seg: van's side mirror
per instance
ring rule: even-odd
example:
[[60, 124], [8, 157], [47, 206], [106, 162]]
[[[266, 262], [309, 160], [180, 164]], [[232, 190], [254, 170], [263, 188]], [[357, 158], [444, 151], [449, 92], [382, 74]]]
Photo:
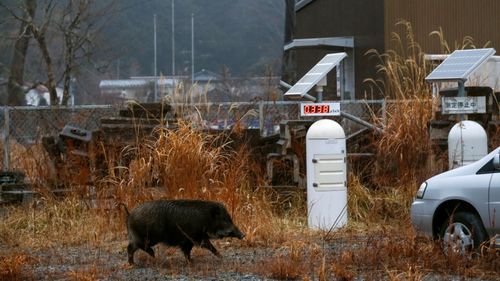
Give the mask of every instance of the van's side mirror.
[[493, 161], [493, 165], [496, 170], [500, 170], [500, 154], [495, 154], [497, 155], [494, 155]]

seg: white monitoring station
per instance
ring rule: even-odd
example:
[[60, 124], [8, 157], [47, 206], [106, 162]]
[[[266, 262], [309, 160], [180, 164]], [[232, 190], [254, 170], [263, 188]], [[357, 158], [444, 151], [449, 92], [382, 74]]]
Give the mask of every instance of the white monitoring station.
[[[455, 97], [443, 97], [441, 101], [442, 114], [458, 114], [461, 121], [454, 125], [448, 135], [449, 170], [465, 165], [469, 164], [483, 157], [487, 154], [487, 135], [483, 127], [476, 122], [466, 120], [466, 114], [481, 113], [486, 113], [486, 97], [467, 97], [464, 84], [474, 72], [478, 69], [494, 55], [496, 51], [492, 48], [479, 49], [457, 50], [450, 55], [426, 77], [426, 81], [436, 84], [451, 82], [458, 82], [458, 95]], [[440, 86], [432, 88], [437, 90]]]
[[343, 128], [335, 121], [328, 119], [322, 119], [314, 123], [309, 129], [306, 136], [307, 185], [308, 217], [308, 224], [310, 228], [326, 230], [327, 231], [344, 226], [347, 222], [347, 175], [346, 152], [346, 140]]
[[[329, 231], [341, 227], [347, 223], [347, 188], [346, 139], [344, 130], [336, 121], [329, 119], [322, 119], [312, 124], [306, 133], [306, 159], [307, 183], [308, 224], [309, 228]], [[346, 53], [336, 53], [327, 55], [322, 59], [291, 88], [285, 93], [285, 97], [290, 99], [301, 100], [305, 99], [309, 101], [300, 104], [301, 116], [341, 116], [340, 103], [336, 102], [323, 102], [322, 96], [323, 88], [327, 82], [326, 75], [337, 66], [337, 78], [343, 76], [338, 73], [344, 70], [338, 67], [346, 56]], [[307, 93], [315, 87], [316, 97]], [[336, 90], [341, 91], [343, 87], [338, 86]], [[337, 79], [338, 85], [342, 83], [341, 79]]]

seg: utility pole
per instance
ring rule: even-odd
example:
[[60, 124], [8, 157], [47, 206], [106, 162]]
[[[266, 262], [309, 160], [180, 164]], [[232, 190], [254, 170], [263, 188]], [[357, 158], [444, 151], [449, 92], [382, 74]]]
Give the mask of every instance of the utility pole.
[[175, 4], [175, 0], [172, 0], [171, 5], [171, 13], [172, 21], [171, 25], [172, 31], [172, 71], [172, 76], [174, 77], [176, 73], [175, 72]]
[[158, 101], [157, 100], [157, 46], [156, 27], [156, 14], [154, 14], [154, 102]]
[[194, 15], [192, 12], [191, 17], [191, 77], [192, 85], [194, 85]]
[[116, 79], [120, 79], [120, 59], [117, 59], [117, 63], [116, 74]]

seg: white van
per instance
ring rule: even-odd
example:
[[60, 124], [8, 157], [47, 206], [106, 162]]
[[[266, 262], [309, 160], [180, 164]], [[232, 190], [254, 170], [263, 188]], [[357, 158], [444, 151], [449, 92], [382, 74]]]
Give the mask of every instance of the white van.
[[462, 253], [469, 250], [478, 249], [482, 243], [494, 238], [498, 248], [500, 240], [500, 146], [492, 152], [476, 162], [437, 175], [425, 181], [420, 187], [411, 208], [411, 215], [412, 223], [417, 229], [426, 233], [437, 239], [442, 239], [446, 248], [450, 246], [453, 251]]

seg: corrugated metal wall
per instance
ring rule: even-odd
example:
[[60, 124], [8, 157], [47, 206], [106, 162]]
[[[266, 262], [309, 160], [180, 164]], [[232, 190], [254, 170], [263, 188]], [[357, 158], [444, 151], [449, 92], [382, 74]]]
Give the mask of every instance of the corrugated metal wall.
[[[384, 42], [383, 0], [358, 0], [354, 1], [338, 0], [315, 0], [308, 5], [302, 8], [296, 15], [296, 38], [314, 38], [329, 37], [350, 36], [354, 36], [355, 52], [355, 67], [356, 95], [359, 97], [364, 96], [364, 92], [369, 92], [370, 88], [362, 81], [367, 78], [373, 78], [377, 76], [376, 70], [373, 66], [378, 60], [364, 54], [370, 49], [374, 48], [379, 50], [383, 50]], [[300, 78], [304, 74], [327, 53], [343, 51], [335, 48], [322, 47], [318, 48], [305, 49], [297, 51], [297, 78]], [[328, 87], [333, 87], [336, 85], [332, 85]]]
[[439, 53], [442, 51], [440, 41], [437, 36], [429, 36], [430, 32], [438, 30], [441, 26], [445, 38], [451, 50], [454, 50], [457, 45], [461, 46], [465, 36], [471, 36], [474, 40], [475, 47], [482, 47], [489, 41], [491, 42], [489, 47], [494, 47], [499, 54], [500, 48], [500, 0], [385, 0], [385, 5], [384, 9], [385, 17], [385, 41], [386, 49], [394, 49], [394, 42], [391, 42], [391, 32], [402, 29], [395, 24], [402, 19], [406, 20], [410, 22], [414, 31], [416, 41], [420, 44], [425, 52], [430, 53]]
[[[411, 22], [416, 41], [423, 47], [423, 51], [427, 53], [442, 53], [439, 37], [428, 35], [433, 31], [437, 31], [441, 27], [451, 50], [455, 50], [455, 43], [460, 46], [465, 36], [472, 36], [476, 47], [483, 47], [488, 41], [492, 42], [489, 46], [497, 49], [497, 53], [500, 54], [500, 0], [355, 0], [351, 1], [341, 0], [315, 0], [306, 5], [296, 13], [295, 39], [300, 38], [310, 38], [344, 36], [353, 36], [355, 43], [355, 62], [356, 96], [360, 98], [370, 91], [370, 85], [362, 82], [367, 78], [379, 78], [376, 67], [380, 60], [366, 55], [366, 50], [375, 49], [382, 52], [395, 48], [391, 40], [391, 33], [396, 30], [403, 31], [403, 26], [396, 27], [396, 23], [402, 19]], [[293, 60], [297, 65], [290, 64], [296, 70], [292, 74], [284, 77], [294, 77], [298, 79], [308, 71], [325, 53], [339, 51], [333, 48], [322, 47], [294, 50]], [[398, 32], [402, 37], [407, 35], [403, 32]], [[287, 81], [293, 83], [297, 81]]]

